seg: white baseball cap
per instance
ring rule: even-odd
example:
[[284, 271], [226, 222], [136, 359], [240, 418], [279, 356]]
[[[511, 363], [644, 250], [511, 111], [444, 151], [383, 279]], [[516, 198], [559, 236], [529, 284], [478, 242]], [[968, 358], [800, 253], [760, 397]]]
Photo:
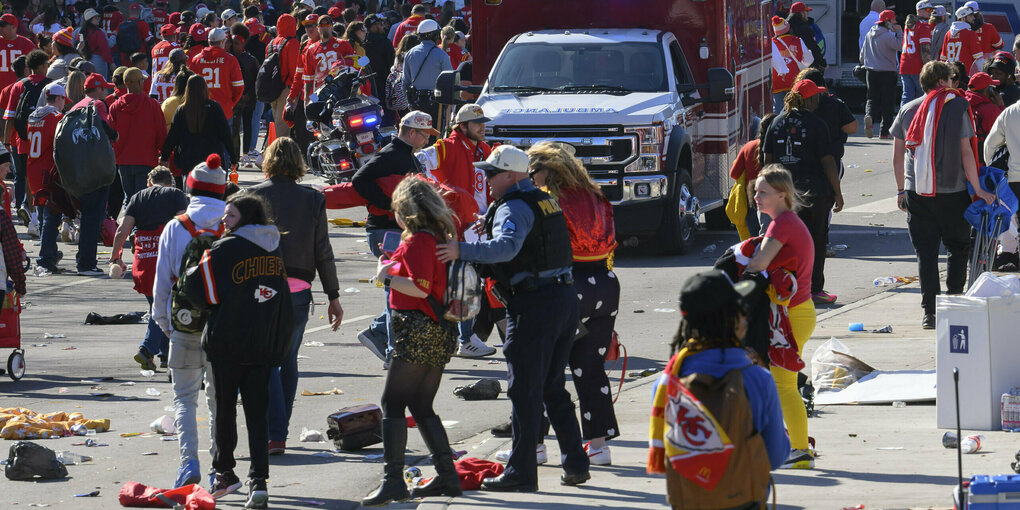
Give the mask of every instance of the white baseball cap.
[[199, 20], [204, 19], [205, 15], [212, 11], [206, 7], [204, 6], [197, 9], [196, 10], [196, 18]]
[[526, 153], [522, 150], [516, 147], [509, 145], [501, 145], [492, 151], [485, 161], [473, 163], [474, 166], [482, 170], [507, 171], [527, 174], [529, 169], [529, 159]]
[[979, 4], [975, 1], [972, 0], [965, 3], [964, 6], [969, 8], [973, 10], [975, 12], [980, 12]]
[[220, 19], [225, 20], [239, 16], [238, 15], [238, 13], [232, 9], [225, 9], [221, 14]]
[[83, 15], [83, 20], [87, 21], [95, 17], [100, 15], [99, 12], [92, 8], [87, 8], [89, 9], [86, 9]]
[[481, 107], [475, 104], [468, 104], [461, 107], [458, 111], [455, 117], [454, 122], [458, 124], [464, 122], [489, 122], [492, 120], [485, 116]]
[[222, 41], [226, 39], [226, 31], [221, 28], [217, 28], [210, 31], [208, 36], [208, 40], [210, 43], [214, 43]]
[[61, 96], [66, 97], [66, 91], [63, 85], [58, 82], [52, 82], [45, 87], [43, 93], [48, 96], [50, 95], [55, 96]]
[[925, 9], [935, 9], [929, 0], [920, 0], [920, 1], [916, 3], [915, 11], [919, 11]]
[[301, 2], [300, 3], [304, 5], [314, 9], [316, 6], [314, 0], [301, 0]]
[[422, 111], [415, 110], [410, 112], [403, 117], [400, 122], [400, 126], [407, 126], [412, 128], [421, 130], [433, 136], [438, 136], [441, 134], [432, 125], [432, 116]]
[[426, 19], [419, 24], [417, 28], [417, 33], [420, 34], [433, 32], [441, 30], [439, 24], [434, 20]]
[[958, 8], [955, 12], [955, 17], [959, 20], [964, 18], [967, 16], [974, 14], [975, 11], [971, 8], [965, 5]]

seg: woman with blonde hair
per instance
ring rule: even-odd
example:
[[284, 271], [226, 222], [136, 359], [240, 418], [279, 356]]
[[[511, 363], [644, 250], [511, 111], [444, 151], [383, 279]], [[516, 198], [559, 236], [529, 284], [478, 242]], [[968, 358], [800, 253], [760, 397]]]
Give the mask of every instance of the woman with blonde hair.
[[84, 73], [75, 69], [69, 73], [67, 77], [67, 83], [66, 90], [68, 99], [67, 104], [68, 109], [75, 104], [85, 98], [85, 94], [84, 85], [86, 77]]
[[576, 157], [571, 146], [553, 142], [539, 142], [528, 150], [530, 175], [536, 185], [545, 188], [558, 202], [566, 218], [573, 254], [573, 272], [574, 286], [579, 299], [579, 316], [583, 325], [582, 334], [574, 342], [568, 359], [579, 401], [583, 439], [589, 441], [584, 445], [591, 463], [597, 465], [611, 465], [610, 451], [606, 441], [620, 435], [611, 393], [602, 391], [610, 385], [604, 366], [606, 355], [611, 345], [620, 296], [620, 283], [612, 268], [613, 253], [617, 245], [612, 207]]
[[[764, 235], [760, 248], [745, 268], [745, 272], [757, 272], [776, 269], [784, 269], [796, 275], [797, 289], [788, 306], [788, 312], [792, 331], [800, 355], [814, 330], [816, 323], [815, 307], [811, 297], [811, 282], [814, 259], [814, 243], [810, 232], [796, 212], [804, 205], [795, 187], [791, 173], [779, 164], [770, 164], [763, 168], [756, 181], [754, 200], [759, 211], [772, 218]], [[770, 370], [775, 381], [792, 448], [784, 468], [809, 469], [814, 468], [814, 454], [809, 450], [808, 435], [808, 421], [805, 407], [797, 387], [797, 373], [773, 365]]]
[[[445, 428], [432, 407], [445, 366], [449, 362], [457, 344], [456, 329], [443, 324], [431, 303], [441, 302], [447, 285], [446, 266], [436, 255], [437, 244], [457, 237], [451, 212], [443, 199], [431, 184], [414, 176], [402, 180], [392, 194], [392, 207], [397, 223], [403, 230], [399, 247], [391, 254], [380, 256], [376, 277], [390, 288], [391, 321], [394, 338], [393, 353], [382, 396], [384, 475], [381, 485], [361, 501], [363, 506], [378, 506], [412, 497], [460, 496], [462, 492]], [[409, 409], [430, 452], [438, 475], [430, 482], [408, 493], [403, 476], [407, 431], [405, 409]]]
[[287, 332], [290, 348], [282, 364], [270, 370], [269, 413], [269, 453], [275, 455], [284, 454], [299, 376], [297, 358], [311, 306], [311, 283], [317, 273], [328, 302], [327, 314], [334, 331], [339, 327], [343, 316], [343, 309], [339, 300], [339, 287], [332, 249], [329, 241], [324, 194], [298, 183], [306, 171], [299, 144], [289, 137], [278, 137], [266, 150], [262, 168], [267, 178], [264, 182], [251, 187], [249, 191], [264, 198], [275, 215], [274, 222], [284, 234], [280, 243], [290, 291], [294, 320], [293, 328]]

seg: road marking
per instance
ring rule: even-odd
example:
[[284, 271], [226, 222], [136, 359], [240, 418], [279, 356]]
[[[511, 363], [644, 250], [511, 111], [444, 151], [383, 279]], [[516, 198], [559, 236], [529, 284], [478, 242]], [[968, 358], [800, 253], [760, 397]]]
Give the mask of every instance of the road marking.
[[[342, 322], [341, 327], [348, 325], [352, 323], [371, 318], [375, 318], [375, 315], [362, 315], [350, 319], [346, 319]], [[325, 325], [305, 330], [305, 334], [313, 333], [319, 331], [331, 328], [332, 326], [330, 323]]]
[[[68, 282], [47, 287], [43, 289], [37, 290], [33, 289], [30, 291], [30, 295], [44, 294], [44, 293], [61, 288], [63, 288], [81, 284], [87, 282], [94, 281], [94, 278], [84, 278]], [[33, 280], [29, 280], [30, 282]]]
[[845, 209], [841, 212], [846, 213], [869, 213], [873, 214], [880, 213], [889, 213], [898, 211], [898, 209], [895, 196], [870, 202]]

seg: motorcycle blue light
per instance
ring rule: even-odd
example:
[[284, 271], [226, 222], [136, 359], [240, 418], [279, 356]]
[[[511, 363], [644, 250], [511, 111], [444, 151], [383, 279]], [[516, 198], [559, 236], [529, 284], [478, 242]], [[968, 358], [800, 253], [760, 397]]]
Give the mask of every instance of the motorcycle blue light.
[[379, 120], [377, 116], [375, 115], [369, 115], [365, 117], [364, 118], [364, 125], [369, 126], [377, 124]]

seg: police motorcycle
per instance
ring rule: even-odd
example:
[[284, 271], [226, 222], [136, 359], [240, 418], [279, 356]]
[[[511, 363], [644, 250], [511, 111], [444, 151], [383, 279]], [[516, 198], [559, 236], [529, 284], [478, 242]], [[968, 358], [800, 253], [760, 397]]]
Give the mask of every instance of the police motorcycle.
[[374, 97], [367, 97], [359, 93], [360, 87], [375, 75], [369, 67], [369, 58], [360, 56], [355, 67], [346, 66], [341, 58], [336, 62], [321, 86], [310, 97], [310, 102], [305, 108], [308, 130], [314, 134], [315, 140], [308, 148], [306, 161], [311, 173], [322, 176], [330, 185], [348, 181], [366, 160], [390, 141], [395, 134], [393, 127], [381, 128], [383, 110]]

